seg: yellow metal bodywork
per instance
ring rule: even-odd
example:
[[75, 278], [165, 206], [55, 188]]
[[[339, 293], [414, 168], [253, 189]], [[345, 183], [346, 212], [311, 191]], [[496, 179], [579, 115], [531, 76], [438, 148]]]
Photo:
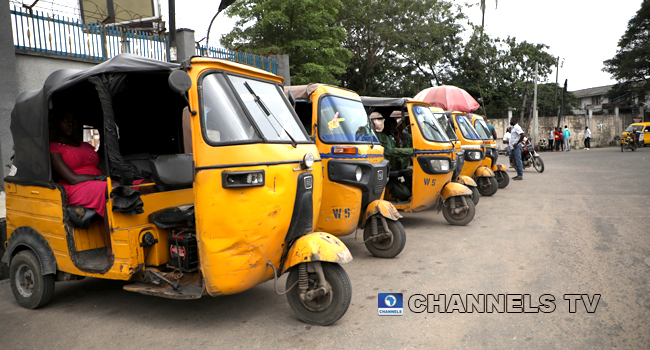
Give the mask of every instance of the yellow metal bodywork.
[[391, 220], [396, 221], [402, 217], [397, 210], [393, 204], [385, 200], [375, 200], [369, 204], [366, 210], [363, 221], [366, 222], [372, 215], [379, 214], [386, 218]]
[[491, 167], [493, 172], [501, 171], [506, 172], [507, 170], [507, 168], [502, 164], [497, 164]]
[[[316, 221], [315, 230], [327, 232], [336, 236], [344, 236], [353, 233], [358, 226], [362, 226], [365, 221], [361, 222], [360, 218], [366, 209], [361, 207], [362, 203], [362, 192], [361, 188], [346, 184], [330, 181], [327, 172], [329, 162], [334, 158], [332, 148], [340, 145], [322, 142], [314, 126], [317, 122], [320, 107], [319, 102], [322, 96], [327, 94], [360, 101], [359, 95], [349, 90], [327, 85], [321, 85], [309, 96], [312, 103], [312, 112], [311, 135], [315, 136], [317, 148], [322, 160], [323, 174], [322, 196], [320, 209]], [[358, 162], [363, 161], [375, 164], [380, 163], [384, 158], [384, 148], [377, 142], [373, 147], [366, 144], [357, 144], [345, 145], [357, 148], [357, 154], [346, 156], [345, 160]]]
[[450, 197], [459, 196], [472, 196], [472, 191], [466, 186], [459, 183], [451, 182], [446, 184], [443, 188], [441, 195], [444, 201]]
[[[75, 275], [120, 280], [127, 280], [145, 264], [145, 255], [147, 265], [162, 265], [168, 261], [167, 244], [168, 231], [158, 228], [149, 222], [148, 215], [153, 212], [171, 206], [192, 203], [193, 194], [191, 189], [156, 193], [142, 196], [144, 213], [132, 216], [110, 211], [112, 200], [108, 204], [108, 214], [112, 231], [110, 235], [114, 261], [107, 272], [102, 274], [81, 271], [74, 263], [71, 257], [75, 250], [80, 251], [106, 247], [106, 240], [102, 221], [95, 222], [87, 229], [73, 228], [63, 222], [63, 193], [57, 188], [53, 189], [33, 186], [24, 186], [5, 182], [7, 215], [7, 238], [18, 228], [25, 226], [30, 227], [43, 236], [52, 250], [57, 261], [57, 269]], [[149, 248], [139, 247], [144, 232], [151, 232], [160, 243]]]
[[475, 172], [475, 178], [484, 177], [493, 177], [495, 176], [493, 171], [489, 168], [485, 166], [480, 166]]
[[327, 233], [321, 232], [314, 232], [298, 238], [289, 251], [282, 271], [283, 273], [290, 268], [298, 264], [314, 261], [334, 262], [341, 264], [347, 263], [353, 259], [351, 254], [345, 245], [336, 237]]
[[473, 178], [463, 175], [459, 175], [455, 182], [459, 182], [457, 183], [470, 187], [476, 187], [477, 185]]
[[413, 183], [411, 191], [412, 195], [410, 203], [399, 203], [395, 205], [396, 208], [407, 212], [419, 212], [433, 207], [439, 200], [439, 196], [445, 184], [450, 181], [453, 175], [453, 171], [443, 174], [428, 174], [424, 172], [416, 158], [421, 155], [434, 154], [437, 156], [446, 156], [453, 160], [455, 156], [454, 145], [450, 142], [433, 142], [425, 139], [422, 135], [419, 125], [415, 120], [412, 108], [416, 105], [430, 106], [425, 102], [415, 101], [407, 101], [407, 108], [410, 119], [411, 132], [413, 143], [413, 147], [416, 153], [416, 157], [413, 161]]

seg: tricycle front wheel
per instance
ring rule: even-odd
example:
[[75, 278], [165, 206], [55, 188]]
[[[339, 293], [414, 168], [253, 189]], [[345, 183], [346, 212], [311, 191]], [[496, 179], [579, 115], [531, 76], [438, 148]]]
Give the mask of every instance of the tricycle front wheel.
[[[299, 319], [306, 323], [322, 326], [330, 325], [342, 317], [346, 312], [351, 302], [352, 288], [348, 275], [345, 271], [339, 264], [326, 262], [311, 262], [297, 265], [291, 268], [289, 275], [286, 281], [286, 288], [294, 287], [287, 295], [288, 302]], [[302, 287], [306, 288], [307, 293], [317, 293], [319, 289], [326, 286], [321, 285], [319, 276], [317, 272], [308, 272], [306, 264], [321, 264], [323, 275], [329, 287], [329, 291], [323, 295], [317, 296], [310, 299], [301, 296]]]
[[474, 219], [475, 213], [475, 205], [467, 195], [465, 201], [467, 205], [467, 208], [462, 208], [462, 201], [460, 197], [455, 198], [453, 207], [451, 203], [451, 198], [444, 202], [442, 210], [444, 218], [447, 220], [449, 224], [454, 225], [462, 226], [466, 225]]
[[[389, 232], [386, 232], [381, 222], [382, 218], [377, 217], [375, 218], [371, 217], [365, 224], [363, 236], [366, 248], [375, 256], [381, 258], [393, 258], [401, 253], [405, 245], [406, 239], [406, 234], [402, 224], [398, 221], [394, 221], [385, 219]], [[372, 220], [377, 220], [377, 237], [372, 239]]]

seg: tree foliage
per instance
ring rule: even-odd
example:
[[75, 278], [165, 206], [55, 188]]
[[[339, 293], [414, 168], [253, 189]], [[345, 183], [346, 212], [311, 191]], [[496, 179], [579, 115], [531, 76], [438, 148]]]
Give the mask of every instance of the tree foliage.
[[650, 0], [643, 0], [641, 7], [636, 14], [628, 23], [627, 29], [619, 41], [617, 54], [611, 59], [604, 61], [604, 71], [610, 73], [618, 83], [614, 90], [619, 91], [625, 90], [631, 91], [642, 97], [650, 88]]
[[236, 16], [240, 18], [233, 30], [222, 38], [222, 44], [228, 48], [262, 55], [289, 54], [292, 85], [296, 85], [317, 82], [339, 85], [340, 81], [337, 77], [344, 73], [346, 65], [350, 57], [350, 52], [341, 45], [345, 38], [345, 29], [335, 25], [335, 19], [342, 5], [340, 0], [244, 0], [236, 2], [228, 8], [227, 13], [230, 17]]

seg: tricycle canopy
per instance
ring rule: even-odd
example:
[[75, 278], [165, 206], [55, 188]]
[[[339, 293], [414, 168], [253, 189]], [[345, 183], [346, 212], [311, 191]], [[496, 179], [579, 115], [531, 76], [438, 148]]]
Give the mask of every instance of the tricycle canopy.
[[[121, 54], [108, 61], [86, 70], [63, 69], [53, 72], [46, 80], [41, 90], [28, 91], [21, 93], [17, 99], [11, 118], [11, 131], [13, 136], [15, 152], [13, 164], [17, 169], [14, 180], [46, 182], [51, 181], [51, 172], [49, 152], [49, 117], [52, 109], [64, 108], [86, 116], [83, 122], [94, 116], [97, 127], [103, 135], [102, 144], [105, 144], [109, 159], [118, 170], [122, 169], [118, 141], [118, 130], [115, 123], [115, 114], [111, 102], [116, 93], [124, 88], [125, 82], [130, 73], [140, 74], [145, 73], [162, 73], [161, 79], [166, 77], [173, 69], [178, 69], [180, 65], [146, 58], [130, 54]], [[149, 100], [151, 94], [145, 89], [139, 89], [138, 94], [142, 93], [142, 104], [153, 104], [157, 101]], [[147, 87], [146, 79], [137, 79], [142, 87]], [[52, 98], [62, 91], [68, 91], [56, 100]], [[135, 111], [129, 118], [138, 117]], [[162, 100], [165, 96], [157, 95]], [[174, 93], [169, 89], [169, 95]], [[129, 176], [125, 174], [127, 182]]]

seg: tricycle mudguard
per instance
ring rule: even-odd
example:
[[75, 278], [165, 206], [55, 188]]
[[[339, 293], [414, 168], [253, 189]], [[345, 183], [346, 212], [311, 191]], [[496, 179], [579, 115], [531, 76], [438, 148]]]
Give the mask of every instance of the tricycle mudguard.
[[394, 206], [389, 202], [385, 200], [375, 200], [368, 205], [365, 212], [364, 218], [362, 222], [360, 222], [360, 227], [364, 226], [369, 217], [378, 213], [384, 217], [391, 220], [396, 221], [402, 217]]
[[459, 183], [451, 182], [446, 184], [443, 188], [441, 192], [441, 197], [446, 201], [449, 197], [458, 196], [472, 196], [472, 191], [468, 187]]
[[492, 166], [492, 171], [494, 172], [498, 171], [502, 171], [506, 172], [507, 170], [507, 168], [502, 164], [496, 164]]
[[459, 175], [457, 179], [457, 183], [464, 185], [468, 187], [477, 187], [477, 185], [475, 181], [470, 177], [465, 175]]
[[475, 172], [475, 177], [494, 177], [495, 175], [493, 171], [487, 167], [485, 166], [479, 166]]
[[343, 264], [352, 260], [352, 256], [347, 247], [339, 239], [334, 236], [324, 232], [315, 232], [299, 237], [290, 248], [285, 261], [282, 272], [283, 273], [291, 267], [305, 262], [318, 261], [333, 262]]

